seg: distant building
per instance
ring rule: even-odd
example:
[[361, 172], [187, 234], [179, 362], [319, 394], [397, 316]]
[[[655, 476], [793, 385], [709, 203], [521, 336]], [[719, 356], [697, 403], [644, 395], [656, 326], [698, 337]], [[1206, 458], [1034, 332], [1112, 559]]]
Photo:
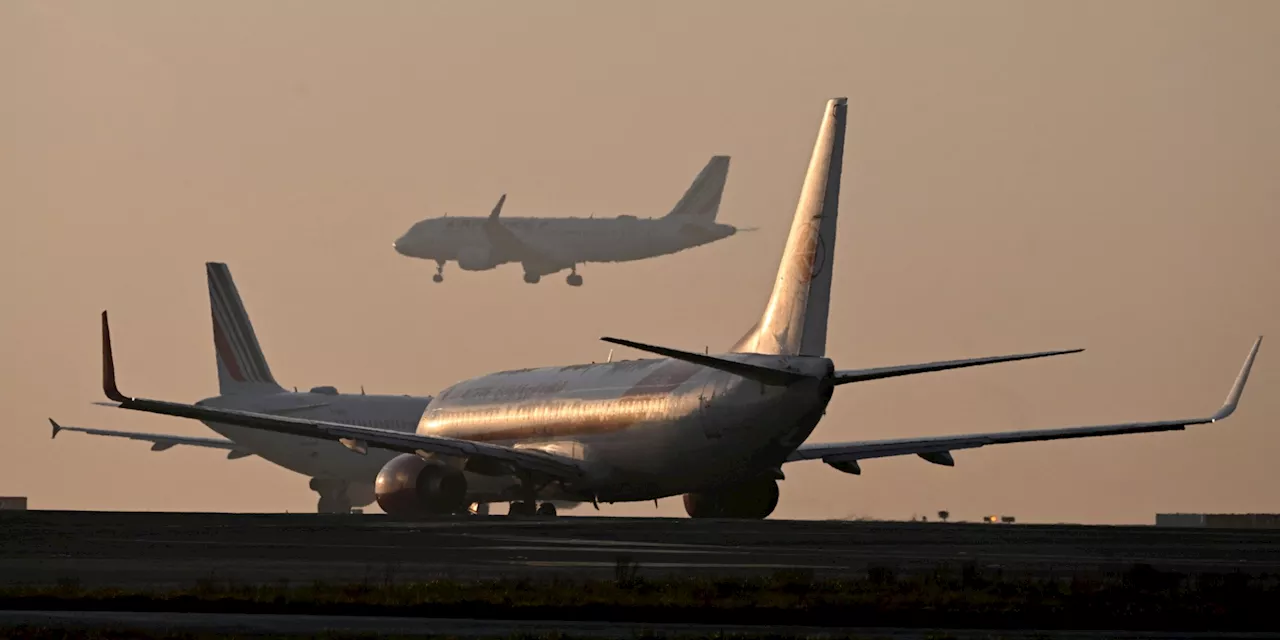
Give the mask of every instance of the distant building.
[[1280, 529], [1280, 514], [1207, 514], [1173, 513], [1171, 514], [1156, 514], [1156, 526], [1191, 528]]
[[27, 510], [27, 499], [25, 496], [19, 497], [8, 497], [0, 496], [0, 510]]

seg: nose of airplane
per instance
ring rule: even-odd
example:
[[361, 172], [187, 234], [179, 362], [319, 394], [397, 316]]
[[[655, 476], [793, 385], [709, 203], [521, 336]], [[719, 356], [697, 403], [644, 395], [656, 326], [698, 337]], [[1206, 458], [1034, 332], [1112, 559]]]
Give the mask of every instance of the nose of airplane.
[[408, 234], [405, 234], [393, 242], [393, 246], [396, 252], [402, 255], [410, 256]]

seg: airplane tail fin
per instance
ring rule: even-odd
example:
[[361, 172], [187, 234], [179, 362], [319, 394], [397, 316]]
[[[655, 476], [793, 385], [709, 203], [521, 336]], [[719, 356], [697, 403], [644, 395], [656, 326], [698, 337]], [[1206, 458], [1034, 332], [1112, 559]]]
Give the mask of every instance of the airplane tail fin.
[[228, 267], [224, 263], [208, 262], [206, 266], [220, 391], [222, 395], [238, 394], [275, 393], [283, 391], [273, 377]]
[[771, 296], [759, 321], [731, 348], [732, 352], [790, 355], [824, 356], [835, 244], [848, 99], [842, 97], [828, 100]]
[[717, 216], [730, 165], [730, 156], [713, 156], [697, 176], [679, 201], [665, 217], [672, 218], [679, 217], [700, 222], [713, 222]]

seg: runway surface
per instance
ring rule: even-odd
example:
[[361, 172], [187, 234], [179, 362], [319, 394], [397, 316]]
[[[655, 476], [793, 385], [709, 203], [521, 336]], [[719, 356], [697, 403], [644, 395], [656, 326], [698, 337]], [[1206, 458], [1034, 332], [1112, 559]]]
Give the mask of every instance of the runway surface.
[[461, 518], [424, 522], [398, 522], [383, 516], [208, 514], [28, 511], [0, 513], [0, 585], [49, 584], [71, 579], [83, 586], [188, 587], [208, 578], [246, 583], [387, 580], [564, 575], [613, 579], [619, 557], [639, 562], [639, 575], [655, 577], [666, 574], [767, 575], [783, 569], [812, 570], [816, 576], [864, 575], [869, 567], [885, 566], [901, 574], [972, 562], [1013, 575], [1068, 575], [1125, 569], [1135, 563], [1188, 572], [1217, 571], [1280, 572], [1280, 530], [1229, 530], [1132, 527], [806, 521], [726, 521], [577, 517], [510, 519], [503, 516]]
[[1280, 638], [1280, 634], [1260, 632], [1222, 633], [1188, 633], [1076, 630], [995, 630], [813, 627], [619, 623], [614, 622], [493, 620], [346, 616], [316, 616], [294, 615], [44, 611], [0, 611], [0, 629], [25, 625], [63, 629], [139, 629], [154, 633], [173, 632], [231, 634], [370, 634], [412, 636], [442, 636], [475, 638], [508, 637], [517, 634], [546, 634], [557, 633], [586, 638], [613, 638], [631, 640], [648, 633], [661, 637], [710, 637], [734, 635], [809, 638], [866, 638], [901, 640], [925, 640], [939, 638], [986, 640], [992, 639], [1080, 640], [1100, 638], [1111, 640], [1187, 639], [1248, 640]]

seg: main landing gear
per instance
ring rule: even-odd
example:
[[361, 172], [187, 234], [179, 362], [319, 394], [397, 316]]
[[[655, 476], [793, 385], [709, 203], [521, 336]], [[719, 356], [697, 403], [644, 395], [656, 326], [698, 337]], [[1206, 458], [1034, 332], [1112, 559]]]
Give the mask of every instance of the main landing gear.
[[433, 282], [438, 283], [443, 282], [443, 270], [445, 263], [444, 261], [437, 261], [437, 269], [436, 274], [432, 277]]
[[545, 502], [539, 505], [533, 501], [517, 501], [510, 504], [509, 516], [526, 517], [533, 516], [556, 517], [557, 513], [556, 507], [553, 503]]
[[583, 282], [582, 276], [576, 273], [576, 264], [571, 269], [571, 273], [566, 277], [566, 281], [570, 286], [577, 287], [582, 286]]
[[352, 505], [347, 493], [347, 487], [345, 483], [333, 480], [324, 480], [314, 477], [310, 482], [310, 488], [319, 494], [317, 513], [350, 513]]

